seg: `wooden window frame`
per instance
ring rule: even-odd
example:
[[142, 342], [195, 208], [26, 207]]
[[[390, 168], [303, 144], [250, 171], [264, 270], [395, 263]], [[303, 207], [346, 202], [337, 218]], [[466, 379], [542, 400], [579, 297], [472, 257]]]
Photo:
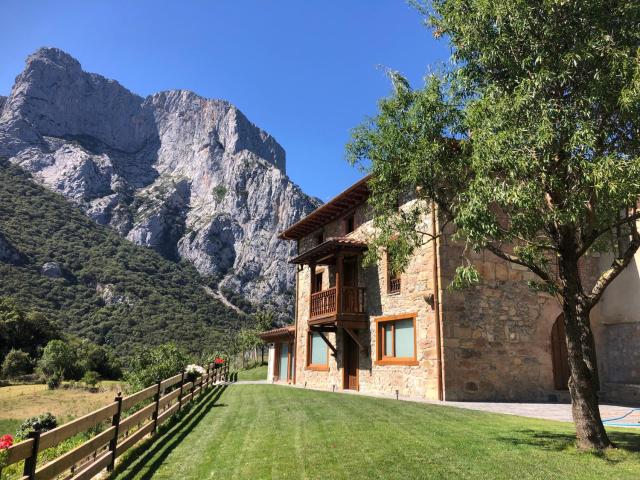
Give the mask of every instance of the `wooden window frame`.
[[[420, 364], [417, 360], [417, 313], [407, 313], [402, 314], [379, 317], [375, 319], [376, 329], [377, 356], [375, 365], [416, 366]], [[384, 357], [384, 326], [386, 323], [395, 322], [403, 320], [409, 320], [413, 320], [413, 332], [414, 348], [413, 357]], [[392, 326], [392, 333], [394, 340], [393, 348], [395, 351], [395, 328]]]
[[315, 289], [316, 285], [316, 279], [318, 275], [322, 275], [322, 282], [320, 290], [316, 290], [312, 289], [313, 291], [310, 293], [317, 293], [321, 291], [322, 291], [322, 287], [324, 283], [324, 276], [325, 268], [316, 268], [315, 275], [313, 279], [313, 286]]
[[326, 364], [311, 364], [312, 354], [312, 335], [317, 332], [308, 331], [307, 335], [306, 368], [307, 370], [323, 372], [329, 372], [329, 359], [330, 355], [328, 346], [326, 346], [327, 353], [327, 357]]

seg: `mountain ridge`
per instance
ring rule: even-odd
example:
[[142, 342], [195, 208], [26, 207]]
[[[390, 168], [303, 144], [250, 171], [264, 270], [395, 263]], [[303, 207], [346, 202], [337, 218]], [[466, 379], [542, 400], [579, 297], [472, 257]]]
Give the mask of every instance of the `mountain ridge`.
[[305, 194], [286, 176], [286, 152], [270, 134], [255, 125], [237, 108], [225, 100], [207, 99], [187, 90], [169, 90], [142, 97], [128, 90], [117, 82], [96, 74], [84, 72], [76, 59], [58, 49], [43, 48], [28, 57], [25, 67], [0, 111], [0, 154], [32, 174], [36, 180], [80, 206], [94, 221], [111, 227], [132, 242], [153, 248], [169, 259], [189, 261], [202, 273], [257, 304], [272, 306], [285, 315], [292, 313], [293, 267], [287, 263], [295, 246], [277, 239], [276, 234], [316, 208], [322, 202]]

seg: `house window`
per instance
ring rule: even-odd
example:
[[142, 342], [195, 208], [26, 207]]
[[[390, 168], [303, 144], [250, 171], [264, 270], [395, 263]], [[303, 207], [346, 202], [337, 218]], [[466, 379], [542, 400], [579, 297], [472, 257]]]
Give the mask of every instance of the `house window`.
[[416, 354], [416, 315], [413, 314], [382, 317], [376, 319], [377, 337], [377, 365], [418, 365]]
[[355, 218], [353, 214], [345, 219], [345, 234], [349, 234], [355, 230]]
[[392, 267], [392, 259], [391, 254], [387, 252], [387, 290], [389, 294], [396, 294], [400, 293], [401, 287], [401, 279], [399, 273], [393, 272]]
[[324, 241], [324, 231], [322, 231], [316, 235], [316, 245], [319, 245], [323, 243]]
[[323, 271], [320, 271], [314, 274], [313, 283], [313, 292], [311, 293], [314, 293], [322, 291], [323, 283]]
[[329, 348], [318, 332], [309, 332], [308, 339], [308, 347], [307, 368], [311, 370], [328, 371]]

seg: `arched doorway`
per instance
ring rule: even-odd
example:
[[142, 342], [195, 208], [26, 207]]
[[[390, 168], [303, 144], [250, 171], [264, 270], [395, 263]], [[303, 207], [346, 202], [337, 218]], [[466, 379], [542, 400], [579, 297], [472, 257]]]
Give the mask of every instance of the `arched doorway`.
[[562, 313], [556, 320], [552, 328], [551, 334], [552, 358], [554, 381], [555, 390], [568, 390], [568, 382], [570, 375], [566, 342], [565, 337], [565, 327]]

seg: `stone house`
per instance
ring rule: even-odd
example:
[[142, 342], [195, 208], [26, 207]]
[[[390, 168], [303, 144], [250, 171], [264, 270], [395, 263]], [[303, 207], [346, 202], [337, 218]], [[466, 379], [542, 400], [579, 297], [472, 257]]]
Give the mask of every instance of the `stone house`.
[[[480, 401], [559, 401], [567, 398], [568, 368], [560, 306], [552, 295], [531, 292], [527, 283], [534, 275], [523, 267], [508, 263], [488, 252], [464, 253], [482, 274], [482, 283], [467, 291], [451, 291], [448, 287], [463, 254], [463, 246], [453, 240], [450, 232], [419, 248], [405, 270], [399, 275], [391, 274], [385, 254], [375, 266], [364, 266], [362, 260], [373, 229], [372, 214], [366, 201], [369, 192], [364, 178], [283, 232], [279, 238], [297, 242], [298, 255], [290, 261], [296, 265], [295, 325], [263, 333], [263, 339], [270, 343], [269, 380], [328, 390], [352, 389], [368, 393], [399, 395], [405, 398]], [[605, 395], [609, 392], [619, 401], [633, 401], [640, 383], [639, 354], [640, 309], [627, 309], [614, 320], [609, 304], [622, 294], [614, 290], [625, 286], [616, 281], [593, 316]], [[583, 276], [593, 281], [604, 259], [593, 257], [582, 266]], [[437, 232], [435, 213], [424, 219], [423, 230]], [[617, 366], [623, 351], [627, 363], [633, 364], [625, 375], [620, 375]], [[634, 340], [619, 338], [614, 329], [624, 336], [636, 334]], [[610, 322], [625, 323], [624, 327], [612, 327]], [[399, 208], [410, 208], [410, 201]], [[626, 386], [621, 396], [620, 383]]]

